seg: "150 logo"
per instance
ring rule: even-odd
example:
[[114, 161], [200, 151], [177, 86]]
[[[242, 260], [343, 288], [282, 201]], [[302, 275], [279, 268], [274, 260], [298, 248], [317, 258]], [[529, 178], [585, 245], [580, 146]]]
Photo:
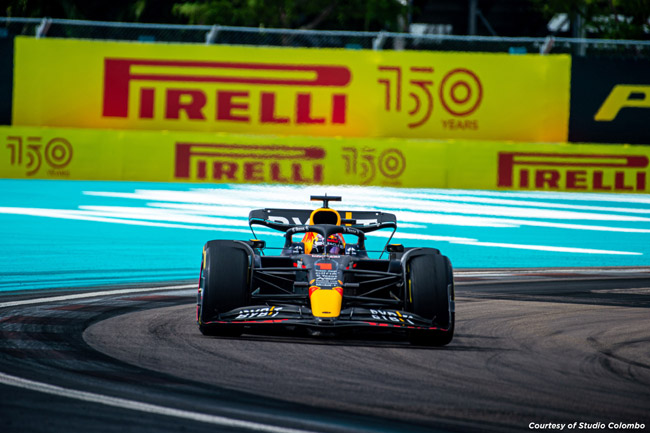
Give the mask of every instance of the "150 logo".
[[73, 157], [73, 148], [71, 144], [67, 139], [60, 137], [53, 138], [48, 141], [44, 138], [40, 136], [6, 136], [6, 147], [9, 151], [9, 158], [11, 166], [20, 166], [25, 168], [25, 174], [30, 177], [39, 173], [45, 162], [47, 169], [46, 174], [50, 176], [61, 177], [67, 177], [71, 173], [66, 169]]
[[[408, 128], [418, 128], [426, 124], [433, 114], [436, 96], [444, 111], [450, 118], [442, 120], [443, 129], [478, 129], [478, 122], [466, 117], [476, 112], [480, 106], [483, 98], [483, 85], [475, 72], [465, 68], [459, 68], [449, 71], [440, 78], [435, 92], [434, 79], [434, 68], [429, 66], [404, 68], [400, 66], [377, 66], [381, 77], [376, 81], [384, 87], [384, 109], [388, 112], [400, 112], [405, 111], [410, 119], [407, 124]], [[406, 94], [410, 102], [409, 108], [405, 107]]]
[[402, 151], [395, 148], [391, 148], [381, 151], [371, 147], [364, 147], [360, 148], [350, 147], [343, 147], [343, 152], [342, 157], [345, 164], [345, 173], [354, 177], [355, 182], [364, 185], [371, 184], [379, 174], [381, 184], [400, 184], [399, 179], [406, 169], [406, 159]]

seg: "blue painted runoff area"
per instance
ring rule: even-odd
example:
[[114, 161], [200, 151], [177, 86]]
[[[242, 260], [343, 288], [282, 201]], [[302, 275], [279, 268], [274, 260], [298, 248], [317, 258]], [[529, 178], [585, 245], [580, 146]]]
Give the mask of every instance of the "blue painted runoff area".
[[[341, 195], [344, 201], [330, 205], [341, 210], [377, 210], [395, 213], [398, 218], [398, 231], [393, 241], [409, 246], [437, 247], [450, 258], [455, 268], [508, 268], [650, 266], [650, 195], [485, 191], [364, 187], [245, 185], [26, 180], [0, 179], [0, 291], [91, 286], [148, 281], [167, 281], [198, 278], [202, 248], [207, 239], [252, 239], [247, 222], [248, 211], [254, 208], [290, 208], [313, 209], [320, 204], [308, 201], [311, 194]], [[271, 246], [281, 246], [283, 239], [280, 233], [262, 229], [255, 232]], [[389, 232], [371, 235], [369, 249], [381, 249]]]

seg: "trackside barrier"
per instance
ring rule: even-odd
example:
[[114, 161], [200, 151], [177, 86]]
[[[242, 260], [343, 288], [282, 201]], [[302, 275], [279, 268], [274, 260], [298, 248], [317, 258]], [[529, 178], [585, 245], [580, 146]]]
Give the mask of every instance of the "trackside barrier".
[[572, 61], [570, 122], [569, 139], [573, 142], [589, 142], [650, 144], [650, 128], [648, 124], [650, 117], [650, 59], [609, 59], [574, 57]]
[[543, 142], [567, 142], [568, 133], [571, 58], [567, 55], [514, 55], [504, 54], [285, 48], [143, 43], [16, 37], [12, 125], [137, 130], [163, 130], [344, 137], [392, 137], [438, 139], [501, 140]]
[[260, 136], [229, 134], [20, 127], [0, 127], [0, 178], [34, 179], [112, 180], [213, 183], [331, 184], [470, 189], [617, 192], [644, 193], [650, 191], [649, 175], [650, 148], [644, 146], [513, 143], [467, 140], [371, 139]]

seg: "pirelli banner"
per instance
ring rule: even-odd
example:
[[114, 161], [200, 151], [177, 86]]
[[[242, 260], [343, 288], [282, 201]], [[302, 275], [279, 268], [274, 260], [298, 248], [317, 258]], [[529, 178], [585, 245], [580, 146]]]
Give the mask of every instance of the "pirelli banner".
[[608, 59], [577, 57], [573, 59], [572, 72], [570, 123], [569, 140], [576, 142], [592, 142], [650, 144], [650, 59]]
[[381, 186], [505, 190], [585, 191], [645, 193], [650, 191], [650, 147], [635, 146], [511, 143], [471, 140], [439, 140], [313, 137], [278, 137], [228, 134], [19, 127], [0, 127], [0, 178], [151, 181], [209, 183], [336, 184]]
[[196, 131], [313, 136], [486, 139], [542, 142], [566, 142], [568, 135], [570, 57], [565, 55], [548, 56], [495, 54], [275, 48], [137, 43], [18, 37], [16, 41], [13, 125], [118, 129]]

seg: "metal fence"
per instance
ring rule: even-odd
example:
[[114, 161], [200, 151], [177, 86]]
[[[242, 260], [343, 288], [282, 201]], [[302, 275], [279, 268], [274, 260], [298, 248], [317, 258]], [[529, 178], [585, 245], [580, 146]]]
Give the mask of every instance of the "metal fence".
[[23, 36], [111, 40], [153, 42], [271, 46], [326, 48], [415, 50], [430, 51], [500, 52], [515, 54], [532, 53], [569, 53], [582, 56], [601, 57], [650, 58], [650, 41], [593, 39], [470, 36], [377, 32], [330, 31], [259, 28], [223, 26], [154, 24], [89, 21], [42, 18], [12, 18], [0, 17], [0, 37]]

